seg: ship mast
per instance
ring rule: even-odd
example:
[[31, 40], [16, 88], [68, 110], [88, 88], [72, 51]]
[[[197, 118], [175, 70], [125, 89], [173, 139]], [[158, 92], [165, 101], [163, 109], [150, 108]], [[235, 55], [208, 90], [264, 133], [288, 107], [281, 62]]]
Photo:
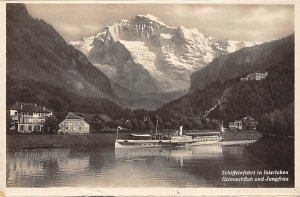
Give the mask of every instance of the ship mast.
[[156, 115], [156, 125], [155, 136], [155, 140], [157, 138], [157, 134], [158, 124], [158, 117]]

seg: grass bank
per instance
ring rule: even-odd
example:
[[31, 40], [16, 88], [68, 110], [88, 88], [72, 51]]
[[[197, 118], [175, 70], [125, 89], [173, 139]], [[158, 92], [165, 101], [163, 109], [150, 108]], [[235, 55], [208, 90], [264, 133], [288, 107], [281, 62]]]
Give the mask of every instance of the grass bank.
[[236, 131], [238, 132], [230, 131], [224, 131], [226, 132], [222, 134], [222, 137], [224, 141], [230, 141], [247, 140], [256, 140], [262, 137], [262, 134], [259, 132], [255, 130], [250, 130], [246, 131]]
[[92, 146], [113, 146], [116, 135], [111, 133], [107, 133], [105, 134], [88, 134], [66, 135], [34, 135], [30, 134], [26, 135], [7, 135], [6, 140], [7, 138], [7, 148], [33, 148], [56, 147], [69, 147]]

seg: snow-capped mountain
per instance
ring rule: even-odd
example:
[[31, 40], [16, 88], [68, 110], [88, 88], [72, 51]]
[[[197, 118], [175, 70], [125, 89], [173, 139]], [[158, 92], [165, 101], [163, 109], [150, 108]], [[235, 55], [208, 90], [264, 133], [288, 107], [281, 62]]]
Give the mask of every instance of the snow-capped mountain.
[[82, 51], [95, 66], [106, 74], [112, 81], [116, 82], [125, 87], [141, 93], [158, 92], [164, 92], [188, 89], [190, 86], [190, 74], [203, 68], [216, 57], [222, 54], [231, 53], [243, 47], [247, 47], [259, 44], [258, 42], [254, 42], [234, 41], [230, 40], [226, 41], [218, 41], [213, 37], [204, 35], [196, 29], [189, 29], [182, 26], [178, 27], [170, 27], [156, 17], [148, 14], [146, 15], [138, 15], [130, 20], [122, 20], [118, 23], [106, 27], [100, 32], [93, 36], [82, 39], [78, 41], [71, 41], [70, 44]]

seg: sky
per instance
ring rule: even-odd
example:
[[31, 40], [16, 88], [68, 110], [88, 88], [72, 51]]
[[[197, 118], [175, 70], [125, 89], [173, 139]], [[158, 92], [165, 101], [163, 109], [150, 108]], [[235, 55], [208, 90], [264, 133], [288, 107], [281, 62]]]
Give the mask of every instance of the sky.
[[274, 40], [288, 35], [294, 32], [294, 7], [291, 5], [242, 5], [202, 4], [151, 4], [146, 4], [25, 4], [28, 10], [31, 15], [36, 18], [40, 18], [51, 24], [64, 38], [67, 42], [71, 40], [75, 41], [85, 37], [92, 36], [99, 32], [108, 25], [118, 22], [122, 19], [130, 19], [139, 14], [150, 14], [159, 18], [168, 25], [174, 27], [183, 26], [187, 28], [196, 28], [205, 35], [224, 40], [230, 39], [234, 40], [255, 41], [260, 41], [264, 42]]

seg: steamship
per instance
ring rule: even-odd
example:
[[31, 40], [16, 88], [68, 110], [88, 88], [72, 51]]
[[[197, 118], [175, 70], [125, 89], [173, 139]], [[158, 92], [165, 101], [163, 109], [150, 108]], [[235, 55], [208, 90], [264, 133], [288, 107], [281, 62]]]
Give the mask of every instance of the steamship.
[[185, 146], [189, 145], [194, 146], [205, 144], [210, 144], [218, 142], [222, 140], [222, 138], [219, 132], [217, 133], [213, 133], [202, 135], [183, 135], [182, 131], [183, 127], [181, 123], [180, 126], [179, 131], [176, 132], [176, 134], [171, 136], [167, 138], [162, 138], [157, 135], [157, 125], [156, 128], [156, 132], [155, 136], [153, 136], [149, 134], [129, 134], [124, 138], [118, 138], [118, 128], [117, 131], [117, 136], [115, 142], [115, 148], [149, 148], [158, 147], [181, 146]]

